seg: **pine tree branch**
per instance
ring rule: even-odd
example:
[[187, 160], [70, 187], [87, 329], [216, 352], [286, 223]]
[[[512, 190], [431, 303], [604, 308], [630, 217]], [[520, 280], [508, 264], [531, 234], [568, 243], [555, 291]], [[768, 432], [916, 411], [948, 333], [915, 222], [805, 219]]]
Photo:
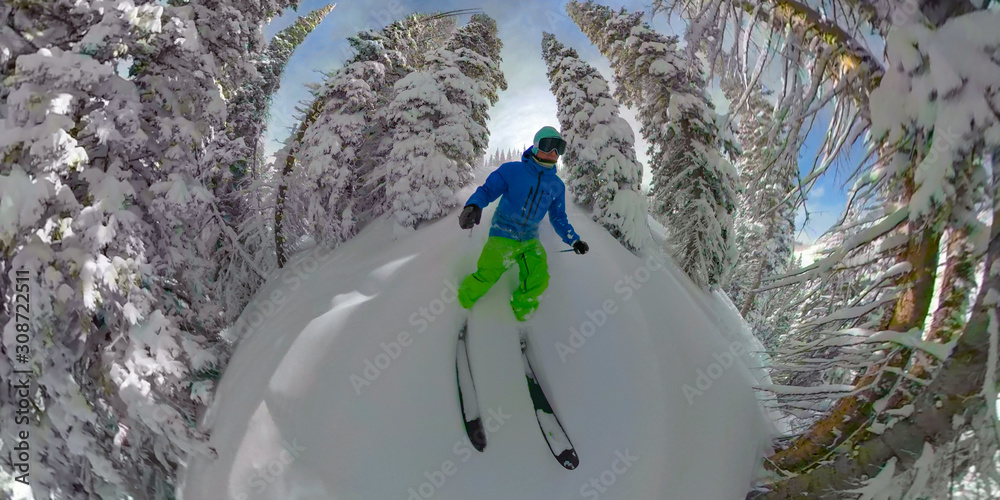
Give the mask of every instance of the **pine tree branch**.
[[251, 269], [262, 279], [266, 280], [268, 278], [267, 274], [257, 266], [253, 258], [250, 256], [239, 242], [238, 237], [229, 225], [225, 221], [220, 212], [214, 200], [210, 204], [214, 215], [224, 234], [225, 233], [232, 244], [248, 264]]
[[973, 313], [951, 355], [932, 382], [921, 392], [913, 403], [914, 410], [910, 415], [881, 434], [869, 434], [862, 440], [853, 445], [848, 453], [840, 453], [805, 474], [783, 480], [772, 485], [770, 492], [758, 498], [796, 498], [822, 488], [832, 492], [851, 488], [856, 478], [863, 476], [874, 477], [891, 457], [895, 457], [902, 468], [910, 467], [920, 454], [925, 442], [936, 447], [943, 446], [965, 430], [952, 424], [958, 416], [970, 422], [969, 412], [988, 414], [996, 402], [983, 398], [996, 383], [997, 329], [996, 298], [1000, 292], [1000, 270], [994, 269], [993, 264], [1000, 261], [1000, 203], [994, 207], [990, 244], [985, 261], [986, 281], [980, 291], [973, 307]]

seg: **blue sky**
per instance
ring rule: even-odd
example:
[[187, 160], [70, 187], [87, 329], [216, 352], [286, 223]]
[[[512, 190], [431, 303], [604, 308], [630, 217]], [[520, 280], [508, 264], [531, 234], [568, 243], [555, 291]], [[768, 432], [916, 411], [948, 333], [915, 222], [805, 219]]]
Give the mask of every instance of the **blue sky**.
[[[490, 150], [516, 148], [530, 144], [535, 131], [545, 125], [559, 126], [556, 117], [556, 101], [550, 90], [541, 53], [542, 32], [552, 32], [561, 43], [577, 50], [583, 60], [594, 66], [611, 82], [612, 73], [607, 61], [565, 13], [565, 1], [509, 0], [478, 5], [451, 0], [437, 1], [372, 0], [363, 2], [341, 2], [296, 51], [285, 70], [280, 88], [275, 97], [266, 135], [266, 155], [276, 151], [295, 125], [295, 108], [311, 98], [305, 84], [321, 82], [323, 73], [337, 69], [352, 55], [346, 38], [362, 29], [369, 28], [378, 29], [411, 13], [478, 8], [497, 20], [500, 37], [503, 42], [502, 65], [509, 86], [490, 113]], [[810, 219], [796, 239], [810, 243], [835, 221], [844, 205], [843, 178], [835, 170], [820, 180], [808, 203]], [[297, 11], [289, 11], [265, 27], [265, 35], [269, 38], [292, 23], [296, 17], [331, 3], [324, 0], [303, 0]], [[810, 136], [800, 158], [800, 169], [809, 169], [825, 128], [821, 123]], [[677, 18], [670, 22], [660, 14], [652, 22], [654, 29], [663, 33], [682, 35], [685, 23]], [[639, 159], [646, 163], [645, 144], [638, 132], [639, 128], [632, 111], [622, 108], [622, 115], [632, 126], [636, 136], [636, 148]], [[623, 7], [631, 11], [648, 10], [642, 2], [607, 0], [603, 3], [614, 8]], [[711, 92], [721, 112], [728, 108], [717, 92]], [[457, 21], [462, 26], [469, 18], [462, 15]], [[798, 224], [802, 228], [803, 218], [800, 209]], [[650, 177], [647, 170], [643, 175], [646, 183]]]

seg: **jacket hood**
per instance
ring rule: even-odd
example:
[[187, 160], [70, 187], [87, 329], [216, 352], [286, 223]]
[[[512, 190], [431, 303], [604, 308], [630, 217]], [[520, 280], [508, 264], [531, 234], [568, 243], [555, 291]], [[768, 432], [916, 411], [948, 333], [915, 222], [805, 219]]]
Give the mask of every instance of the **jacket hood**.
[[546, 175], [555, 175], [558, 163], [550, 167], [546, 167], [538, 163], [531, 151], [533, 147], [528, 147], [522, 154], [521, 161], [525, 163], [531, 170], [537, 174], [540, 171], [545, 172]]

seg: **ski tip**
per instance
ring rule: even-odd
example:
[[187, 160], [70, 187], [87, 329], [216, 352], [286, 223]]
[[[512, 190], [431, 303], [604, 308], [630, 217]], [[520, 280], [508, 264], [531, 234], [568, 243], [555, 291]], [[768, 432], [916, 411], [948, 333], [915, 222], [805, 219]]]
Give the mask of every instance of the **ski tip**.
[[466, 430], [471, 443], [476, 450], [482, 452], [486, 445], [486, 433], [481, 419], [478, 418], [474, 420], [465, 422]]
[[573, 470], [577, 468], [579, 464], [579, 459], [574, 449], [570, 449], [564, 451], [557, 456], [557, 460], [563, 465], [563, 467], [569, 470]]

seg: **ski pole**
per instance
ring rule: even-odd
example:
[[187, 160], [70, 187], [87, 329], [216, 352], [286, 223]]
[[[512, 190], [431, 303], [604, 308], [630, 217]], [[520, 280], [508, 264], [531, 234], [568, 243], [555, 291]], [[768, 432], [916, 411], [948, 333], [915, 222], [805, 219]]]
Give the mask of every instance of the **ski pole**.
[[575, 250], [571, 248], [572, 249], [563, 250], [559, 251], [560, 253], [565, 252], [571, 252]]

